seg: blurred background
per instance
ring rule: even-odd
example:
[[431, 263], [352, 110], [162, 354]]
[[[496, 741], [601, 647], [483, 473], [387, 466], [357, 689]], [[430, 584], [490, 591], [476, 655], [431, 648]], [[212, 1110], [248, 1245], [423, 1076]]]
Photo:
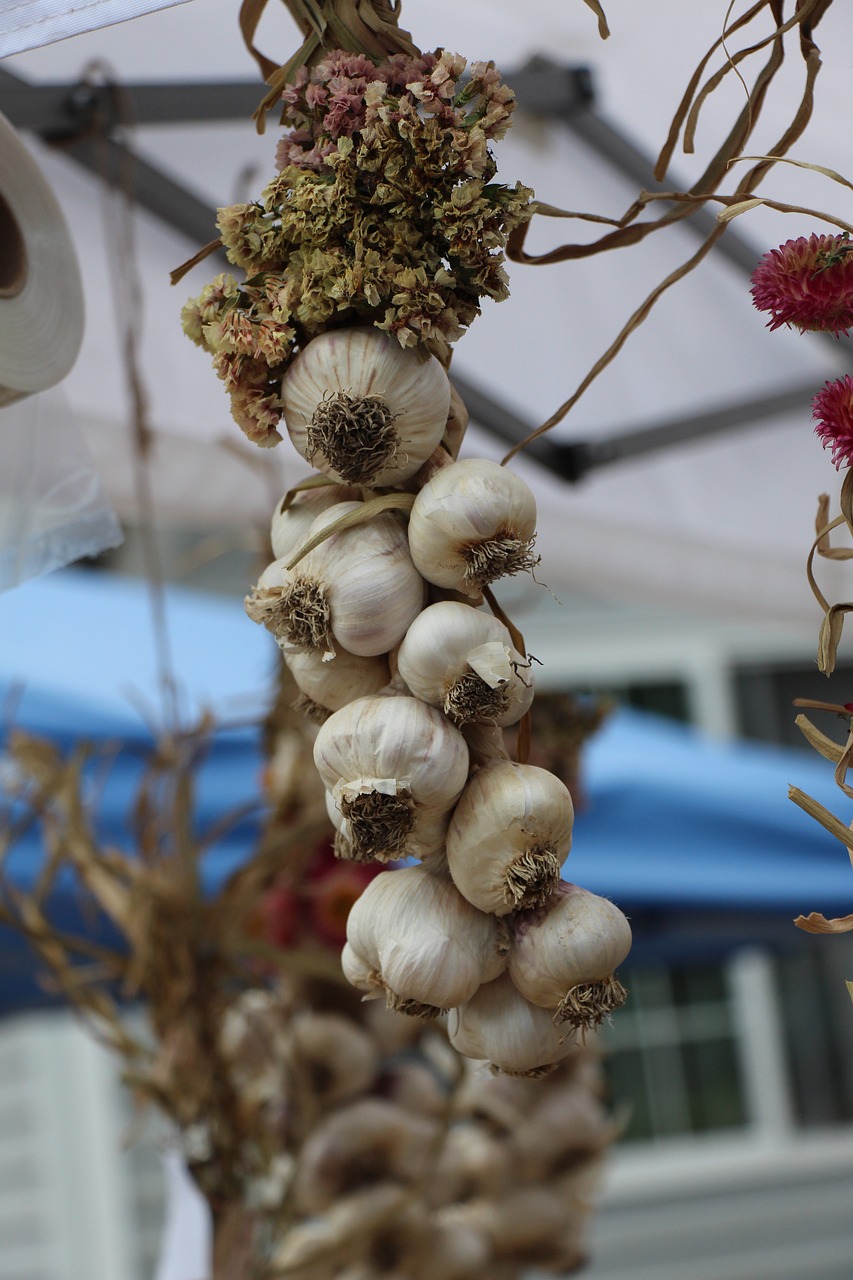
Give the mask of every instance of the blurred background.
[[[829, 686], [814, 663], [820, 613], [804, 577], [818, 494], [838, 487], [835, 472], [810, 430], [809, 398], [850, 365], [847, 344], [767, 330], [749, 300], [749, 273], [765, 249], [824, 226], [759, 208], [730, 227], [718, 251], [669, 293], [542, 448], [516, 460], [540, 502], [538, 583], [511, 581], [499, 596], [536, 657], [542, 703], [571, 694], [577, 718], [605, 711], [603, 727], [583, 746], [572, 878], [616, 900], [631, 918], [637, 945], [622, 974], [631, 1000], [602, 1034], [611, 1107], [624, 1129], [606, 1173], [587, 1275], [609, 1280], [750, 1280], [800, 1276], [849, 1277], [853, 1242], [853, 1020], [844, 980], [853, 974], [849, 937], [811, 937], [792, 927], [797, 913], [846, 914], [853, 882], [845, 850], [786, 799], [793, 783], [845, 818], [830, 766], [803, 747], [793, 698], [848, 700], [853, 660], [843, 656]], [[17, 127], [60, 201], [81, 263], [87, 318], [80, 358], [60, 387], [4, 411], [19, 437], [38, 414], [42, 441], [77, 431], [76, 462], [90, 470], [120, 522], [124, 542], [56, 574], [28, 581], [20, 553], [0, 595], [0, 695], [15, 696], [22, 721], [43, 732], [109, 735], [158, 721], [164, 638], [184, 709], [210, 707], [224, 720], [256, 720], [269, 701], [276, 646], [243, 616], [242, 599], [267, 560], [272, 504], [305, 471], [286, 446], [262, 453], [243, 441], [205, 356], [180, 335], [180, 306], [222, 267], [208, 260], [172, 290], [167, 275], [214, 234], [212, 209], [255, 194], [271, 175], [275, 130], [259, 139], [249, 118], [258, 74], [237, 33], [237, 0], [193, 0], [141, 19], [5, 58], [0, 67], [0, 108]], [[409, 0], [402, 18], [422, 48], [444, 45], [472, 59], [494, 58], [521, 101], [512, 133], [497, 151], [500, 179], [527, 183], [551, 205], [618, 217], [644, 185], [691, 71], [721, 30], [726, 6], [609, 0], [606, 44], [582, 3]], [[0, 1065], [0, 1280], [146, 1280], [155, 1273], [164, 1213], [161, 1135], [136, 1123], [112, 1061], [61, 1008], [50, 1008], [11, 942], [4, 958]], [[648, 291], [699, 246], [694, 231], [679, 225], [632, 248], [550, 267], [510, 265], [511, 300], [486, 309], [454, 355], [453, 372], [473, 417], [464, 453], [497, 458], [570, 395]], [[834, 5], [815, 34], [826, 55], [813, 120], [795, 156], [850, 173], [839, 121], [850, 117], [853, 13]], [[701, 170], [741, 103], [743, 88], [732, 75], [701, 118], [694, 155], [677, 154], [666, 190], [681, 189]], [[802, 87], [794, 53], [764, 110], [753, 150], [771, 150]], [[766, 191], [801, 204], [838, 208], [837, 189], [818, 175], [779, 167]], [[290, 19], [270, 6], [258, 44], [280, 59], [294, 46]], [[539, 219], [527, 243], [539, 251], [585, 232], [582, 224]], [[115, 83], [126, 103], [91, 133], [104, 85]], [[844, 596], [843, 564], [819, 568], [828, 599]], [[249, 748], [233, 765], [248, 794], [256, 778], [257, 752]], [[151, 605], [151, 564], [166, 582], [164, 622]], [[568, 752], [566, 714], [556, 701], [556, 747]], [[151, 438], [142, 474], [133, 439], [142, 424]], [[0, 478], [0, 507], [11, 505], [10, 471]]]

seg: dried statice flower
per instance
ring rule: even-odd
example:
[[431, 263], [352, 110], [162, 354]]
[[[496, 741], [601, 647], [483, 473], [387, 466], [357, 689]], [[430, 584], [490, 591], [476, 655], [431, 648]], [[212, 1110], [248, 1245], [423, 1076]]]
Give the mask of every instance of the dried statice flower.
[[825, 448], [831, 448], [832, 460], [838, 470], [853, 463], [853, 379], [848, 374], [838, 379], [828, 381], [812, 401], [813, 417], [816, 422], [815, 432], [821, 440]]
[[496, 167], [488, 146], [508, 130], [515, 99], [491, 63], [473, 63], [463, 86], [464, 58], [443, 50], [414, 59], [401, 53], [376, 63], [362, 55], [335, 50], [312, 67], [301, 67], [283, 93], [285, 132], [276, 154], [279, 171], [257, 201], [219, 210], [218, 226], [229, 260], [248, 275], [241, 285], [230, 275], [220, 276], [183, 310], [185, 332], [214, 357], [214, 367], [231, 395], [233, 416], [249, 438], [264, 446], [279, 442], [281, 379], [296, 350], [329, 327], [366, 320], [395, 337], [403, 347], [419, 347], [446, 362], [451, 346], [479, 313], [482, 298], [503, 299], [508, 293], [503, 252], [510, 232], [530, 216], [530, 190], [494, 183]]
[[788, 241], [764, 255], [753, 273], [751, 292], [756, 309], [770, 313], [769, 329], [774, 330], [785, 324], [804, 331], [824, 331], [838, 336], [847, 332], [853, 323], [853, 241], [845, 234], [814, 234]]

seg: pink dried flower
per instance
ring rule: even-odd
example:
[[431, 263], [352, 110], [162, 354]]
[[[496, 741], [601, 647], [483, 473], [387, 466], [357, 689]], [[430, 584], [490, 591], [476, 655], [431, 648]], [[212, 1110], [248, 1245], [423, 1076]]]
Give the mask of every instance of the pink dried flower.
[[847, 235], [813, 235], [790, 240], [764, 255], [753, 273], [751, 291], [755, 307], [772, 315], [768, 327], [773, 330], [787, 324], [803, 331], [826, 331], [838, 336], [853, 326], [853, 244]]
[[853, 463], [853, 379], [848, 374], [836, 380], [827, 382], [814, 398], [812, 403], [813, 417], [816, 422], [815, 432], [822, 441], [824, 448], [831, 448], [833, 462], [837, 469]]

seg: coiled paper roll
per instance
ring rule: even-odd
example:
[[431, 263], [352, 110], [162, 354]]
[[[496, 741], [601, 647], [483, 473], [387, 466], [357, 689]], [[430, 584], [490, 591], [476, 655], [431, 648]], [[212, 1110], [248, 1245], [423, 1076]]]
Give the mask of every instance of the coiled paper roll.
[[83, 334], [83, 294], [79, 269], [70, 236], [59, 205], [33, 159], [6, 118], [0, 114], [0, 406], [55, 385], [69, 372], [78, 354]]

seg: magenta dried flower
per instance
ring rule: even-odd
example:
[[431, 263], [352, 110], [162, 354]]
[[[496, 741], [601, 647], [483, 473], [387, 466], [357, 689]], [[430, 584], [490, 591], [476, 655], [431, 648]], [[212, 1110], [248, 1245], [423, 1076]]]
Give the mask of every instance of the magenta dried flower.
[[751, 292], [756, 309], [768, 312], [771, 317], [768, 327], [773, 330], [787, 324], [803, 331], [825, 331], [838, 336], [847, 332], [853, 323], [853, 243], [846, 234], [813, 235], [790, 240], [764, 255], [753, 273]]
[[827, 382], [814, 398], [812, 403], [813, 417], [816, 422], [815, 432], [822, 441], [824, 448], [831, 448], [833, 462], [838, 470], [853, 463], [853, 379], [848, 374], [838, 379]]

